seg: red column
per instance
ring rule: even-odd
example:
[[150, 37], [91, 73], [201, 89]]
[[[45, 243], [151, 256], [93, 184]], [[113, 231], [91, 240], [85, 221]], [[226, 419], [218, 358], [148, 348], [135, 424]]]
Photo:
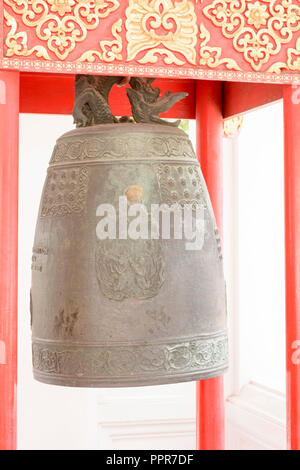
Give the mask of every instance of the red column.
[[287, 395], [287, 433], [288, 449], [300, 450], [300, 87], [286, 86], [284, 90], [284, 122], [285, 144], [285, 241], [286, 263], [286, 343]]
[[0, 450], [10, 450], [16, 448], [16, 395], [17, 373], [17, 281], [18, 269], [17, 265], [18, 239], [18, 133], [19, 125], [18, 121], [19, 115], [19, 72], [0, 71]]
[[[223, 126], [222, 109], [222, 83], [210, 81], [197, 81], [196, 106], [197, 140], [197, 153], [201, 167], [208, 189], [219, 229], [222, 237], [222, 164], [221, 155]], [[197, 449], [204, 450], [220, 450], [224, 449], [225, 443], [225, 428], [224, 397], [223, 376], [197, 382], [197, 395], [196, 399], [197, 409]]]

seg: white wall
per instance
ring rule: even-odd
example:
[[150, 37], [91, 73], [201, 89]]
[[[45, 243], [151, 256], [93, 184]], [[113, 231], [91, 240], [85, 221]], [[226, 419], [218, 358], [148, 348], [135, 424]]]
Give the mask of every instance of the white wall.
[[20, 115], [20, 177], [19, 274], [19, 311], [18, 414], [18, 448], [23, 449], [102, 449], [112, 448], [171, 449], [192, 449], [195, 445], [195, 384], [191, 383], [154, 387], [93, 390], [58, 387], [39, 383], [33, 380], [31, 361], [31, 341], [29, 303], [29, 297], [31, 278], [31, 261], [34, 233], [40, 198], [48, 164], [56, 138], [72, 127], [72, 118], [68, 116]]
[[29, 301], [31, 278], [31, 261], [34, 233], [40, 198], [47, 167], [56, 138], [72, 126], [72, 118], [64, 116], [26, 115], [20, 115], [20, 180], [19, 213], [19, 296], [18, 393], [18, 448], [23, 449], [69, 449], [84, 448], [88, 445], [86, 432], [88, 415], [87, 411], [88, 401], [87, 391], [79, 389], [69, 389], [61, 387], [51, 387], [33, 380], [31, 369], [31, 341]]
[[[282, 111], [280, 103], [246, 116], [238, 142], [227, 139], [224, 143], [224, 213], [226, 221], [224, 229], [225, 272], [228, 288], [231, 352], [230, 370], [226, 377], [227, 415], [227, 440], [229, 448], [284, 448], [284, 442], [284, 343], [284, 280], [283, 257], [283, 184]], [[191, 383], [154, 387], [97, 390], [75, 389], [44, 385], [33, 380], [31, 369], [31, 342], [29, 304], [31, 253], [39, 201], [49, 159], [56, 138], [72, 127], [72, 118], [67, 116], [20, 115], [20, 159], [19, 328], [18, 446], [22, 449], [105, 449], [109, 448], [130, 449], [193, 449], [195, 445], [195, 384]], [[195, 141], [195, 124], [191, 122], [191, 139]]]
[[284, 295], [285, 291], [284, 250], [284, 201], [283, 116], [282, 101], [246, 115], [239, 139], [239, 242], [240, 252], [239, 256], [240, 312], [240, 349], [241, 359], [240, 363], [241, 385], [251, 380], [283, 392], [285, 391], [285, 314]]
[[230, 370], [226, 380], [227, 449], [285, 449], [285, 362], [284, 245], [283, 130], [282, 103], [277, 103], [246, 115], [240, 134], [236, 139], [226, 139], [224, 143], [224, 165], [225, 267], [228, 289], [230, 347]]

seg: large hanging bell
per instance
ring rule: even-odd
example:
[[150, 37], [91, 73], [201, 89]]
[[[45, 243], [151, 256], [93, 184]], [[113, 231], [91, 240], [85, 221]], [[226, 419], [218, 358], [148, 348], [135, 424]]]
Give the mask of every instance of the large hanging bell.
[[[78, 127], [58, 139], [51, 159], [41, 201], [33, 250], [31, 304], [34, 378], [45, 383], [67, 386], [90, 387], [114, 387], [164, 384], [209, 378], [222, 374], [227, 367], [226, 305], [220, 241], [204, 179], [190, 140], [183, 131], [159, 119], [157, 115], [185, 95], [168, 93], [161, 98], [149, 79], [131, 79], [127, 91], [136, 123], [124, 118], [119, 121], [112, 115], [107, 103], [109, 89], [117, 81], [116, 77], [96, 77], [78, 76], [76, 82], [74, 117]], [[194, 226], [201, 227], [200, 245], [184, 234], [175, 236], [175, 214], [168, 210], [173, 204], [181, 213], [181, 223], [184, 216], [184, 208], [189, 208]], [[163, 237], [163, 220], [169, 214], [170, 236]], [[157, 217], [153, 223], [154, 208], [160, 207]], [[197, 216], [199, 212], [202, 216], [200, 225]]]

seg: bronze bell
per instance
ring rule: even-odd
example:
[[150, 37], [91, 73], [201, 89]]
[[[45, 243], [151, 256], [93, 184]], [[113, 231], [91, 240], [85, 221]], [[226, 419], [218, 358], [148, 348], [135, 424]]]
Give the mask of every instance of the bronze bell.
[[[108, 95], [112, 86], [121, 80], [116, 77], [88, 76], [76, 76], [74, 116], [77, 128], [58, 138], [51, 158], [40, 206], [33, 251], [31, 305], [34, 377], [41, 382], [66, 386], [89, 387], [114, 387], [162, 384], [204, 379], [223, 374], [228, 364], [226, 321], [226, 304], [220, 241], [209, 197], [197, 158], [188, 136], [173, 123], [163, 121], [157, 116], [184, 97], [184, 93], [168, 93], [159, 98], [160, 90], [152, 86], [153, 79], [131, 78], [127, 90], [135, 122], [128, 118], [115, 119], [108, 105]], [[201, 249], [187, 249], [187, 238], [173, 235], [176, 217], [169, 214], [171, 237], [162, 237], [161, 222], [168, 207], [173, 205], [183, 212], [186, 207], [191, 208], [192, 220], [196, 224], [196, 211], [201, 208], [203, 236]], [[150, 223], [152, 208], [165, 204], [154, 226], [154, 236], [129, 237], [128, 233], [136, 205], [147, 209], [146, 220]], [[141, 220], [134, 225], [137, 232], [142, 226]]]

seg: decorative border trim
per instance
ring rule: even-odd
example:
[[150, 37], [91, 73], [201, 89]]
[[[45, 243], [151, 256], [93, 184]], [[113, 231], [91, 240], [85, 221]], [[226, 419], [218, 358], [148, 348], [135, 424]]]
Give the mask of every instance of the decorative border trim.
[[84, 386], [92, 384], [101, 384], [117, 382], [130, 384], [157, 381], [161, 383], [172, 381], [193, 380], [199, 376], [203, 378], [217, 375], [228, 367], [228, 341], [226, 332], [223, 331], [217, 335], [200, 337], [195, 339], [164, 344], [108, 345], [101, 344], [93, 345], [82, 343], [74, 344], [37, 340], [33, 340], [32, 350], [33, 354], [33, 366], [36, 378], [43, 381], [52, 383], [73, 382], [80, 382]]
[[300, 85], [300, 73], [285, 73], [281, 74], [257, 72], [229, 71], [224, 71], [208, 70], [196, 68], [182, 68], [154, 66], [145, 66], [121, 64], [83, 63], [79, 63], [52, 61], [51, 62], [25, 59], [5, 59], [0, 60], [0, 70], [2, 69], [37, 72], [44, 73], [65, 73], [76, 74], [76, 73], [112, 75], [123, 75], [164, 78], [193, 79], [201, 79], [243, 82], [252, 82]]
[[[34, 57], [4, 57], [3, 52], [3, 38], [4, 9], [3, 2], [0, 2], [0, 70], [3, 69], [47, 73], [72, 73], [70, 74], [82, 73], [116, 75], [150, 76], [162, 78], [184, 78], [244, 82], [274, 83], [281, 84], [300, 84], [300, 71], [295, 69], [295, 71], [287, 70], [280, 74], [281, 69], [288, 67], [286, 63], [282, 62], [271, 64], [268, 70], [264, 72], [229, 70], [217, 70], [209, 68], [201, 68], [196, 66], [184, 67], [173, 67], [167, 64], [159, 66], [152, 65], [134, 64], [131, 65], [127, 62], [116, 57], [117, 63], [81, 62], [75, 62], [55, 60], [51, 61], [40, 60]], [[103, 60], [111, 61], [114, 55], [106, 55]], [[208, 50], [213, 50], [219, 53], [219, 47], [213, 47], [210, 45]], [[215, 62], [211, 61], [209, 66], [215, 68]], [[202, 19], [202, 7], [199, 6], [199, 13], [201, 7], [200, 19]], [[202, 3], [203, 0], [195, 0], [196, 4]], [[118, 49], [113, 50], [118, 56]], [[115, 45], [116, 38], [112, 41]]]
[[54, 167], [68, 163], [81, 164], [85, 164], [90, 162], [125, 161], [136, 160], [136, 156], [132, 157], [133, 154], [132, 149], [140, 149], [141, 153], [140, 161], [150, 159], [155, 162], [155, 159], [151, 158], [154, 153], [156, 156], [156, 160], [163, 160], [168, 161], [172, 159], [185, 162], [199, 163], [193, 149], [191, 142], [187, 137], [176, 134], [168, 133], [155, 136], [133, 133], [127, 133], [126, 138], [111, 132], [106, 135], [102, 132], [91, 134], [87, 137], [82, 131], [78, 133], [78, 138], [69, 139], [62, 137], [56, 143], [50, 162], [50, 167]]

